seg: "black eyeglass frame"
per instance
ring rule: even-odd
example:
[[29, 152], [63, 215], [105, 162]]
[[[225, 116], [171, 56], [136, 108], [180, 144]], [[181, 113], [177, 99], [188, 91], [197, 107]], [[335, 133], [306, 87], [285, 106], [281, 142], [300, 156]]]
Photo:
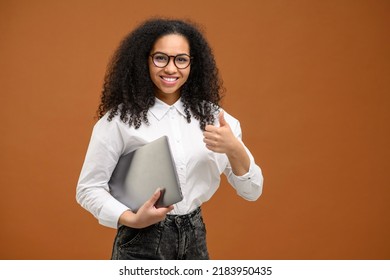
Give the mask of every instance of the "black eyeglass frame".
[[[175, 56], [166, 54], [162, 52], [157, 52], [150, 55], [150, 56], [154, 65], [159, 68], [164, 68], [168, 65], [169, 65], [171, 58], [173, 58], [174, 65], [179, 69], [184, 69], [188, 68], [191, 64], [193, 59], [193, 57], [189, 55], [184, 53], [182, 54], [178, 54]], [[160, 66], [156, 65], [155, 61], [154, 60], [154, 56], [159, 54], [162, 55], [169, 57], [168, 58], [168, 60], [165, 66]], [[176, 63], [176, 58], [179, 56], [185, 56], [189, 58], [189, 62], [187, 66], [185, 67], [179, 67]]]

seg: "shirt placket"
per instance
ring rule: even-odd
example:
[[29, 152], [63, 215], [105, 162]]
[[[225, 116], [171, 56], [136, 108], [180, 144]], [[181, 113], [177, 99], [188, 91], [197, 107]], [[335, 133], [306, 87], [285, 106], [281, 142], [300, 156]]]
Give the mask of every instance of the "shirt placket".
[[[183, 145], [183, 141], [182, 132], [180, 128], [181, 115], [173, 105], [169, 111], [169, 116], [171, 124], [172, 132], [173, 139], [172, 140], [174, 146], [175, 160], [178, 175], [180, 182], [182, 186], [182, 191], [185, 192], [184, 187], [186, 183], [186, 173], [185, 154]], [[175, 206], [179, 208], [179, 205]], [[182, 194], [185, 196], [185, 193]]]

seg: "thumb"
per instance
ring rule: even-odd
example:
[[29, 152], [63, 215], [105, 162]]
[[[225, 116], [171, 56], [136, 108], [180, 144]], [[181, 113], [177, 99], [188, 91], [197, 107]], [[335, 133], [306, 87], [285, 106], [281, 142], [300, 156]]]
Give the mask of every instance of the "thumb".
[[161, 189], [159, 188], [158, 187], [151, 197], [148, 202], [151, 205], [155, 205], [155, 204], [158, 200], [161, 194]]
[[224, 117], [224, 112], [222, 109], [219, 115], [219, 121], [220, 127], [228, 125], [227, 124], [227, 123]]

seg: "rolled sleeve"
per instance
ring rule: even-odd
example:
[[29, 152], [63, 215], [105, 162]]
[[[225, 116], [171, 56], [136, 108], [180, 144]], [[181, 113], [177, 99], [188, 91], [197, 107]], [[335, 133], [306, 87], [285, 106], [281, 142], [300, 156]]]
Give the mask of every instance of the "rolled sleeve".
[[240, 176], [236, 176], [232, 171], [229, 172], [228, 179], [229, 182], [237, 192], [238, 195], [249, 201], [255, 201], [261, 196], [263, 187], [263, 178], [262, 173], [260, 167], [256, 165], [252, 160], [251, 162], [249, 170], [246, 174]]

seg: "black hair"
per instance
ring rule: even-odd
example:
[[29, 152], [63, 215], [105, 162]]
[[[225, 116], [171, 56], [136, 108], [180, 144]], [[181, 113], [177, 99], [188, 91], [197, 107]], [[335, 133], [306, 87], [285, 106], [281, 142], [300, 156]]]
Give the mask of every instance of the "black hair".
[[142, 123], [149, 124], [147, 116], [148, 109], [153, 106], [155, 102], [154, 85], [150, 77], [148, 66], [148, 59], [155, 42], [164, 35], [175, 34], [183, 35], [188, 41], [192, 58], [190, 73], [186, 82], [180, 89], [181, 99], [184, 105], [187, 121], [191, 122], [191, 113], [200, 123], [200, 127], [203, 131], [207, 124], [213, 124], [215, 120], [214, 114], [218, 108], [224, 90], [222, 84], [211, 48], [195, 23], [181, 20], [165, 19], [152, 19], [144, 22], [124, 38], [109, 63], [105, 77], [98, 113], [99, 119], [108, 113], [108, 120], [111, 121], [113, 117], [119, 114], [122, 121], [136, 128], [140, 127]]

